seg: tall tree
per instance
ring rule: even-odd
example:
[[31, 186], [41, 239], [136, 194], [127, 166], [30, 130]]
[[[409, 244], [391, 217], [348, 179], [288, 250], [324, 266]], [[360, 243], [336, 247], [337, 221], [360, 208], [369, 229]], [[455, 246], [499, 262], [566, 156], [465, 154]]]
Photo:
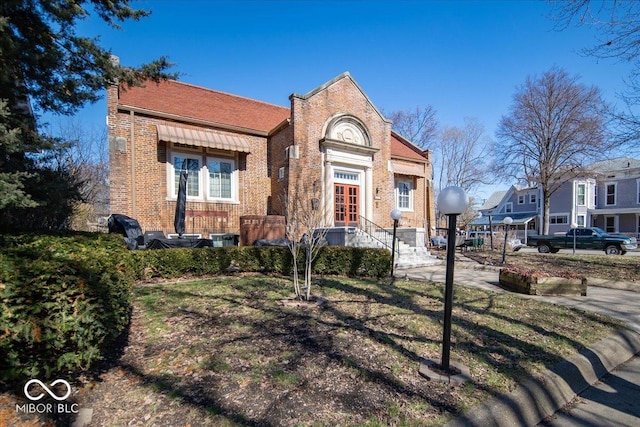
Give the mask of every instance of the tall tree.
[[596, 38], [593, 44], [584, 48], [582, 53], [599, 58], [607, 58], [630, 63], [633, 67], [626, 79], [627, 91], [619, 95], [627, 107], [624, 111], [612, 112], [613, 118], [617, 120], [618, 126], [618, 135], [621, 142], [636, 141], [640, 139], [640, 116], [637, 109], [640, 104], [640, 2], [636, 1], [604, 0], [555, 0], [550, 2], [553, 6], [552, 19], [556, 21], [560, 30], [564, 29], [571, 25], [585, 25], [592, 26], [596, 32]]
[[436, 110], [430, 104], [423, 107], [416, 107], [414, 111], [408, 110], [403, 110], [390, 113], [388, 117], [392, 122], [393, 129], [399, 134], [410, 141], [415, 145], [423, 149], [431, 148], [437, 134], [438, 122], [436, 116]]
[[[443, 127], [439, 134], [439, 139], [434, 145], [433, 156], [434, 182], [435, 192], [439, 193], [443, 188], [450, 186], [457, 186], [463, 188], [468, 194], [473, 192], [479, 185], [492, 183], [492, 175], [487, 172], [488, 166], [487, 147], [491, 144], [491, 140], [486, 136], [484, 127], [477, 119], [468, 117], [464, 119], [464, 126], [460, 127], [452, 126]], [[475, 219], [474, 204], [470, 203], [467, 212], [457, 217], [460, 224], [466, 226], [469, 218]], [[437, 214], [440, 219], [441, 215], [436, 205]]]
[[[39, 192], [37, 176], [50, 166], [49, 161], [37, 158], [44, 152], [55, 149], [56, 140], [41, 136], [38, 131], [38, 117], [44, 112], [59, 114], [72, 114], [85, 104], [99, 99], [101, 90], [111, 83], [120, 82], [129, 85], [139, 84], [146, 79], [157, 80], [177, 77], [165, 71], [171, 66], [165, 57], [136, 68], [123, 67], [113, 60], [110, 51], [100, 46], [97, 38], [82, 37], [76, 33], [76, 23], [93, 13], [115, 28], [119, 28], [119, 24], [130, 19], [137, 20], [148, 15], [147, 11], [135, 9], [129, 6], [129, 0], [6, 0], [0, 3], [0, 99], [5, 107], [0, 117], [0, 201], [0, 218], [6, 219], [12, 208], [26, 209], [49, 204], [35, 196]], [[66, 173], [55, 175], [62, 179]], [[48, 197], [40, 192], [40, 197]]]
[[577, 76], [571, 76], [561, 69], [554, 67], [538, 77], [527, 77], [525, 83], [517, 89], [508, 115], [502, 116], [497, 132], [498, 141], [494, 148], [494, 153], [499, 159], [495, 165], [495, 172], [501, 176], [529, 183], [538, 183], [542, 188], [543, 224], [543, 233], [548, 233], [549, 225], [549, 198], [559, 187], [579, 174], [581, 165], [597, 156], [610, 147], [603, 125], [602, 114], [606, 106], [597, 87], [581, 85]]
[[484, 126], [474, 118], [465, 118], [463, 127], [450, 126], [442, 129], [439, 140], [434, 151], [434, 155], [437, 159], [437, 190], [453, 185], [463, 188], [466, 192], [470, 192], [481, 184], [490, 184], [491, 180], [486, 171], [487, 166], [486, 147], [492, 142], [486, 137]]

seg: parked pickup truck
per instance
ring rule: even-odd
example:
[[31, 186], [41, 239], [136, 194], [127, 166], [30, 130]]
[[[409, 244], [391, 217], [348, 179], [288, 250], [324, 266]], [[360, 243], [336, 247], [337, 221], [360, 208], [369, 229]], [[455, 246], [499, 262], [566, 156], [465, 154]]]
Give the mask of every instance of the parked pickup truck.
[[574, 246], [574, 232], [576, 233], [575, 238], [575, 245], [576, 249], [598, 249], [602, 250], [609, 255], [623, 255], [629, 250], [633, 250], [637, 248], [637, 238], [620, 235], [609, 234], [597, 227], [585, 228], [582, 227], [568, 230], [565, 235], [530, 235], [527, 240], [527, 245], [537, 247], [539, 253], [555, 253], [562, 249], [572, 249]]

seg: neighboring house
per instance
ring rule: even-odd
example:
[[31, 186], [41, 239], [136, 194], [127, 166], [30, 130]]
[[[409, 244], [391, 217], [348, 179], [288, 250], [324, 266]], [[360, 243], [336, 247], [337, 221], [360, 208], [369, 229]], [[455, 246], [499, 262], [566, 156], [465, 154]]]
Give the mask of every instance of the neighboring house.
[[250, 216], [285, 215], [292, 196], [299, 197], [325, 213], [324, 226], [344, 229], [359, 228], [365, 220], [391, 228], [390, 210], [396, 208], [402, 211], [400, 225], [419, 245], [434, 217], [431, 162], [429, 151], [424, 151], [391, 130], [391, 122], [382, 115], [349, 73], [344, 73], [305, 95], [291, 94], [288, 108], [175, 81], [149, 82], [143, 87], [124, 88], [115, 86], [108, 89], [108, 119], [110, 166], [110, 211], [137, 218], [143, 230], [159, 230], [168, 235], [173, 234], [173, 223], [180, 171], [188, 169], [186, 232], [222, 243], [224, 236], [240, 234], [240, 218]]
[[594, 163], [588, 167], [594, 174], [597, 183], [592, 193], [594, 201], [593, 206], [588, 209], [591, 225], [599, 227], [610, 233], [621, 233], [640, 238], [640, 160], [625, 157]]
[[519, 237], [526, 243], [528, 234], [536, 234], [539, 221], [539, 217], [540, 195], [537, 187], [524, 187], [513, 185], [509, 190], [494, 192], [478, 211], [483, 215], [470, 224], [473, 228], [487, 230], [492, 226], [494, 230], [497, 228], [502, 228], [504, 218], [511, 217], [513, 221], [510, 229], [516, 229]]
[[[621, 233], [640, 238], [640, 160], [624, 157], [590, 164], [584, 168], [585, 172], [580, 176], [565, 183], [550, 196], [549, 234], [564, 233], [574, 224], [580, 227], [591, 226], [599, 227], [610, 233]], [[520, 237], [526, 242], [526, 235], [534, 233], [541, 233], [541, 209], [540, 192], [536, 186], [528, 188], [513, 186], [508, 191], [496, 192], [487, 201], [479, 211], [484, 215], [470, 225], [476, 228], [487, 228], [490, 214], [494, 226], [501, 224], [504, 217], [511, 216], [514, 220], [514, 225], [518, 228]]]

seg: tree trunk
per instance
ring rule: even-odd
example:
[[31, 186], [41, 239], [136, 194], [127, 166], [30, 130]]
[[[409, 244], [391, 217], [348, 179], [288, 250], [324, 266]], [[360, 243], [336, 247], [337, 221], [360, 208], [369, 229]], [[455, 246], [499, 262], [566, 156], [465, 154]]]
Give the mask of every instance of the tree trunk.
[[542, 190], [543, 204], [543, 214], [542, 218], [543, 230], [542, 235], [549, 235], [549, 224], [550, 206], [549, 202], [550, 196], [547, 191], [546, 187]]

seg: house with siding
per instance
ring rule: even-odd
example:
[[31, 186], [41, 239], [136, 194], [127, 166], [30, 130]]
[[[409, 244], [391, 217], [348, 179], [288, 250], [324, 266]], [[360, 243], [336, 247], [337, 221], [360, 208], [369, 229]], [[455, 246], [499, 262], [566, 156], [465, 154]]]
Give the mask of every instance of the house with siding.
[[592, 192], [593, 205], [589, 207], [587, 214], [591, 225], [599, 227], [610, 233], [621, 233], [640, 238], [640, 160], [626, 157], [593, 163], [589, 168], [594, 175], [596, 182]]
[[[580, 227], [598, 227], [610, 233], [620, 233], [640, 238], [640, 160], [625, 157], [594, 163], [587, 166], [579, 176], [565, 183], [550, 196], [549, 234], [565, 233], [574, 224]], [[538, 187], [524, 187], [512, 186], [507, 192], [495, 192], [480, 210], [483, 216], [472, 223], [473, 226], [488, 227], [488, 217], [492, 214], [493, 225], [500, 224], [506, 215], [511, 216], [521, 238], [525, 241], [528, 234], [540, 234], [542, 230], [542, 221], [540, 197], [541, 193]]]
[[292, 196], [298, 197], [324, 212], [324, 227], [343, 230], [346, 235], [363, 228], [364, 223], [391, 229], [390, 211], [395, 208], [401, 211], [400, 229], [413, 246], [424, 246], [426, 230], [434, 223], [431, 153], [420, 149], [391, 129], [391, 122], [383, 116], [347, 71], [308, 93], [289, 95], [290, 106], [285, 107], [176, 81], [147, 82], [143, 87], [112, 86], [108, 90], [108, 123], [110, 166], [110, 211], [138, 219], [143, 230], [160, 230], [171, 237], [180, 172], [188, 170], [186, 221], [187, 233], [222, 244], [224, 236], [241, 234], [241, 218], [267, 218], [288, 215]]

